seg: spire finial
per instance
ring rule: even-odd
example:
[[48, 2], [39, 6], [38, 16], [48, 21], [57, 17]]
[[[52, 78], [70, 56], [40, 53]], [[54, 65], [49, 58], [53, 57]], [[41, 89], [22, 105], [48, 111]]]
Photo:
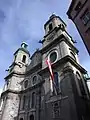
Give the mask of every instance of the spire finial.
[[21, 47], [25, 49], [29, 46], [28, 45], [26, 42], [22, 42]]
[[51, 19], [56, 16], [54, 11], [53, 13], [52, 11], [51, 17], [50, 15], [50, 19]]
[[52, 12], [52, 15], [55, 15], [55, 12]]

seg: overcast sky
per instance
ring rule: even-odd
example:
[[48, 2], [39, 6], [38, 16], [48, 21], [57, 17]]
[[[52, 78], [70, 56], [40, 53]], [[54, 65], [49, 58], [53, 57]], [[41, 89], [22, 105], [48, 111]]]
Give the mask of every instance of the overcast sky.
[[31, 54], [37, 49], [35, 48], [40, 48], [41, 46], [42, 45], [37, 42], [44, 37], [44, 31], [43, 27], [45, 23], [53, 12], [57, 15], [58, 15], [65, 21], [67, 25], [67, 29], [69, 33], [73, 38], [73, 39], [77, 41], [77, 44], [74, 45], [79, 49], [79, 56], [80, 64], [84, 66], [89, 73], [90, 75], [90, 62], [89, 64], [90, 58], [84, 45], [73, 23], [68, 18], [66, 14], [67, 11], [70, 4], [71, 0], [0, 0], [0, 88], [2, 88], [4, 83], [4, 78], [6, 74], [5, 70], [8, 69], [9, 66], [12, 62], [13, 58], [13, 54], [20, 46], [20, 45], [22, 42], [23, 41], [27, 42], [29, 46], [29, 48], [28, 48]]

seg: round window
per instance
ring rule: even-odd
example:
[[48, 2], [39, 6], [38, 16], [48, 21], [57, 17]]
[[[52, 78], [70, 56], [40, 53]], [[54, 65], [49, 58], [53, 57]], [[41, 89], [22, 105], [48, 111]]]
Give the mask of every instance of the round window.
[[50, 62], [53, 63], [56, 61], [57, 57], [57, 51], [56, 53], [55, 51], [51, 53], [50, 56]]
[[28, 80], [27, 79], [24, 83], [24, 87], [27, 88], [28, 84]]
[[32, 83], [33, 82], [34, 85], [36, 83], [37, 77], [38, 76], [34, 76], [33, 79]]

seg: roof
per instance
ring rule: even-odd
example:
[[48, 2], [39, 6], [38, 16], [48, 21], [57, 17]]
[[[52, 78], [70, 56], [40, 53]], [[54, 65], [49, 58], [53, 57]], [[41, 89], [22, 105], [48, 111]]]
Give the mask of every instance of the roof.
[[49, 18], [49, 19], [44, 25], [44, 29], [48, 23], [54, 18], [59, 18], [61, 22], [62, 21], [65, 25], [66, 26], [67, 26], [65, 22], [58, 16], [54, 14], [52, 14]]
[[24, 48], [20, 47], [22, 48], [20, 48], [17, 50], [16, 51], [14, 54], [14, 55], [17, 54], [18, 51], [21, 50], [27, 53], [27, 55], [28, 53], [30, 57], [30, 54], [28, 50]]
[[32, 55], [30, 58], [31, 60], [35, 55], [36, 54], [40, 52], [39, 48], [37, 49], [36, 50]]
[[26, 71], [30, 71], [32, 69], [36, 67], [34, 66], [37, 66], [41, 64], [42, 62], [42, 57], [41, 53], [39, 49], [37, 49], [31, 57], [31, 59], [30, 57], [31, 61], [29, 65], [26, 70]]

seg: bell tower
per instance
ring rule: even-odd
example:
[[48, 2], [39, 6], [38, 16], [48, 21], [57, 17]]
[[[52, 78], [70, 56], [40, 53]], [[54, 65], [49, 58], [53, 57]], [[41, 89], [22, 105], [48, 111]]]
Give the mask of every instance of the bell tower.
[[59, 29], [60, 29], [60, 33], [61, 31], [66, 29], [66, 25], [62, 19], [58, 16], [57, 16], [54, 14], [52, 14], [49, 18], [49, 19], [45, 24], [44, 26], [45, 34], [43, 42], [44, 41], [43, 43], [43, 47], [52, 42], [53, 40], [53, 38], [54, 40], [56, 36], [57, 38], [56, 34]]
[[25, 73], [26, 68], [29, 64], [30, 60], [30, 55], [28, 49], [27, 51], [27, 46], [28, 46], [24, 41], [21, 45], [21, 46], [14, 54], [14, 58], [13, 63], [12, 63], [7, 71], [8, 71], [8, 75], [5, 78], [5, 83], [3, 91], [1, 95], [1, 118], [0, 118], [1, 120], [5, 120], [9, 119], [10, 120], [15, 120], [13, 119], [17, 116], [18, 112], [20, 98], [19, 100], [19, 94], [21, 90], [21, 82], [23, 81]]
[[77, 63], [79, 63], [78, 56], [77, 56], [79, 51], [77, 49], [74, 45], [74, 41], [75, 42], [72, 38], [68, 33], [66, 29], [67, 27], [67, 26], [63, 20], [58, 16], [54, 14], [52, 14], [49, 18], [49, 19], [44, 25], [45, 35], [42, 41], [42, 51], [46, 51], [45, 55], [44, 53], [43, 56], [43, 61], [42, 66], [45, 67], [45, 59], [48, 58], [49, 58], [50, 54], [54, 52], [55, 54], [56, 52], [57, 56], [58, 60], [59, 60], [65, 57], [65, 56], [69, 56], [74, 59]]
[[[85, 119], [89, 120], [90, 118], [89, 113], [89, 109], [87, 109], [88, 104], [87, 101], [84, 101], [84, 98], [88, 100], [89, 98], [89, 94], [88, 90], [84, 76], [88, 72], [79, 64], [78, 57], [78, 50], [75, 46], [74, 44], [75, 42], [71, 36], [68, 33], [66, 29], [67, 26], [66, 25], [62, 19], [54, 14], [50, 16], [48, 21], [45, 23], [44, 27], [45, 31], [45, 35], [43, 40], [42, 42], [43, 46], [41, 50], [42, 54], [42, 71], [41, 73], [42, 77], [45, 81], [44, 85], [43, 85], [45, 92], [45, 96], [46, 110], [45, 115], [46, 117], [47, 115], [47, 120], [57, 120], [61, 119], [66, 120], [73, 120], [73, 118], [76, 120], [82, 120], [80, 119], [87, 120]], [[50, 75], [49, 65], [46, 64], [46, 60], [48, 60], [50, 62], [53, 73], [53, 80], [52, 79]], [[52, 80], [53, 81], [55, 82], [53, 84]], [[45, 117], [41, 118], [42, 119]], [[67, 112], [67, 116], [66, 114]]]
[[29, 51], [27, 49], [28, 46], [27, 43], [23, 42], [21, 45], [21, 46], [14, 54], [14, 60], [11, 66], [9, 68], [11, 73], [12, 69], [14, 71], [22, 72], [25, 72], [27, 65], [28, 67], [29, 62], [30, 58], [29, 60], [30, 56]]
[[45, 31], [45, 35], [46, 35], [56, 28], [60, 26], [62, 26], [65, 30], [66, 26], [67, 25], [63, 22], [65, 21], [61, 21], [63, 20], [58, 16], [57, 16], [54, 14], [52, 14], [49, 19], [45, 24], [44, 27]]

